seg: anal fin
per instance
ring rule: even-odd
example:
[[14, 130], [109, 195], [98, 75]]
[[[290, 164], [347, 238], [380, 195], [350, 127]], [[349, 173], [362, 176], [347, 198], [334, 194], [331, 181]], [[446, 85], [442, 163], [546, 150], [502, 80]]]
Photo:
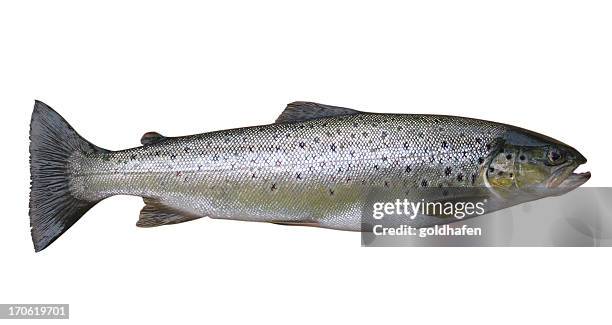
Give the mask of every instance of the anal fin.
[[139, 220], [135, 225], [139, 227], [153, 227], [172, 224], [176, 224], [201, 218], [201, 216], [189, 215], [182, 212], [176, 211], [164, 205], [159, 201], [154, 199], [144, 198], [145, 205], [140, 212]]

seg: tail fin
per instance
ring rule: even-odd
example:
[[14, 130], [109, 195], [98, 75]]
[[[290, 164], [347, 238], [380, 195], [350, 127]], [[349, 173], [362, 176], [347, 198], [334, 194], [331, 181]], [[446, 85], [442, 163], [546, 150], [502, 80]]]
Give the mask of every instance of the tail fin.
[[29, 209], [32, 241], [36, 252], [43, 250], [59, 237], [69, 228], [87, 211], [97, 203], [77, 199], [70, 193], [70, 181], [69, 160], [77, 153], [86, 153], [106, 151], [95, 146], [84, 139], [56, 112], [44, 103], [36, 101], [32, 115], [30, 127], [30, 163], [31, 185]]

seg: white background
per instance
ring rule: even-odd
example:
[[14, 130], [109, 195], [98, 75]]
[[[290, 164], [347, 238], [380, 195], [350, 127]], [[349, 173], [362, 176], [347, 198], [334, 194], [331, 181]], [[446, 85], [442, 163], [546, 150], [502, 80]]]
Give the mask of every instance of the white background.
[[612, 105], [612, 5], [605, 1], [373, 1], [257, 1], [172, 1], [102, 1], [96, 5], [78, 1], [6, 1], [0, 5], [0, 107], [2, 111], [2, 216], [0, 220], [0, 303], [71, 303], [71, 323], [265, 323], [332, 324], [405, 322], [428, 323], [566, 323], [573, 324], [610, 322], [610, 249], [471, 248], [467, 249], [421, 248], [381, 249], [360, 247], [359, 233], [204, 219], [175, 226], [141, 229], [134, 226], [142, 203], [137, 197], [114, 197], [99, 204], [48, 249], [35, 255], [29, 236], [28, 203], [28, 125], [34, 99], [40, 99], [59, 111], [85, 138], [109, 150], [137, 146], [142, 133], [153, 130], [172, 136], [271, 123], [289, 101], [308, 100], [378, 112], [454, 114], [514, 124], [555, 137], [576, 147], [590, 160], [585, 168], [594, 174], [587, 186], [610, 186], [610, 119], [606, 112]]

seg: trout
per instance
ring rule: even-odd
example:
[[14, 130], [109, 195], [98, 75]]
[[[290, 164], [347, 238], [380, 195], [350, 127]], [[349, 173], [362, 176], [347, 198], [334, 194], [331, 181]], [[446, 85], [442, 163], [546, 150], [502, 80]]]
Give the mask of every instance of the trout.
[[[30, 126], [30, 166], [31, 180], [30, 209], [31, 235], [36, 252], [43, 250], [59, 237], [96, 203], [113, 195], [130, 195], [143, 197], [145, 203], [136, 225], [140, 227], [152, 227], [179, 223], [204, 217], [320, 227], [341, 230], [364, 231], [364, 215], [371, 214], [371, 202], [408, 198], [413, 201], [454, 202], [487, 201], [486, 213], [541, 198], [561, 195], [585, 183], [590, 177], [590, 173], [573, 173], [587, 159], [572, 147], [549, 137], [514, 126], [471, 118], [437, 115], [368, 113], [351, 109], [308, 102], [290, 103], [273, 124], [232, 129], [181, 137], [167, 137], [155, 132], [146, 133], [141, 140], [142, 146], [118, 151], [109, 151], [84, 140], [54, 109], [36, 100]], [[440, 212], [398, 219], [394, 222], [422, 228], [458, 220]]]

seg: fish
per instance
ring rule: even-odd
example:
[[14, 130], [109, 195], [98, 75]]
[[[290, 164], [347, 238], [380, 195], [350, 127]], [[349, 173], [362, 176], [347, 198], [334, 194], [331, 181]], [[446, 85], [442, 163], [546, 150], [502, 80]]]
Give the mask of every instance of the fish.
[[[142, 146], [118, 151], [106, 150], [85, 140], [52, 108], [40, 101], [35, 101], [30, 127], [30, 176], [31, 186], [29, 208], [32, 241], [36, 252], [45, 249], [65, 232], [98, 202], [115, 195], [141, 196], [145, 204], [140, 213], [136, 226], [149, 227], [176, 224], [201, 218], [225, 219], [320, 227], [339, 230], [364, 231], [364, 216], [371, 214], [371, 201], [404, 198], [442, 202], [488, 200], [486, 213], [537, 199], [564, 194], [582, 185], [591, 177], [591, 173], [575, 173], [576, 169], [587, 161], [577, 150], [553, 138], [514, 126], [472, 118], [442, 115], [373, 113], [310, 102], [290, 102], [273, 124], [232, 129], [179, 137], [167, 137], [155, 132], [145, 133], [141, 139]], [[421, 228], [458, 221], [443, 213], [420, 213], [415, 217], [393, 220]]]

